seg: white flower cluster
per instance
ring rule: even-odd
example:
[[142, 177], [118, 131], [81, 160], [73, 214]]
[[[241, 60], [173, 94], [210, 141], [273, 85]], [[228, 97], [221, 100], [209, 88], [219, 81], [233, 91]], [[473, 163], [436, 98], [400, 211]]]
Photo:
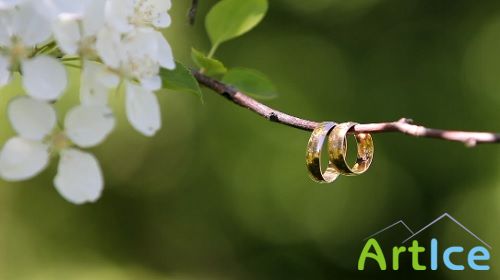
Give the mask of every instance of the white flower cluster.
[[[96, 201], [100, 196], [104, 186], [100, 165], [94, 156], [79, 149], [93, 147], [103, 142], [115, 127], [115, 118], [108, 104], [108, 94], [121, 84], [125, 84], [125, 105], [127, 118], [135, 129], [146, 136], [153, 136], [161, 127], [160, 109], [155, 92], [163, 86], [159, 74], [160, 68], [174, 69], [175, 65], [170, 46], [159, 30], [170, 26], [170, 18], [168, 14], [171, 4], [170, 0], [0, 0], [0, 87], [9, 84], [14, 73], [20, 73], [26, 96], [14, 98], [8, 105], [7, 116], [18, 136], [9, 139], [0, 152], [0, 177], [8, 181], [18, 181], [32, 178], [45, 169], [51, 157], [61, 156], [54, 184], [59, 193], [68, 201], [78, 204]], [[81, 70], [80, 103], [66, 114], [62, 127], [58, 127], [57, 115], [53, 105], [67, 89], [68, 79], [65, 66], [68, 62], [77, 62]]]

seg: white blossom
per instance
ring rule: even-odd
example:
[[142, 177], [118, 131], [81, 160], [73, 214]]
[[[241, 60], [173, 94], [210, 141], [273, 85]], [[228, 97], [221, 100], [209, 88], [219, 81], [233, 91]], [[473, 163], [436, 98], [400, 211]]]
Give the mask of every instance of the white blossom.
[[49, 104], [29, 98], [23, 97], [15, 99], [9, 103], [7, 110], [8, 119], [10, 120], [14, 130], [21, 136], [27, 139], [41, 141], [48, 135], [49, 135], [56, 125], [57, 119], [56, 113]]
[[79, 105], [68, 112], [65, 119], [65, 131], [55, 131], [56, 113], [52, 106], [44, 102], [26, 97], [20, 97], [15, 99], [9, 104], [8, 115], [14, 129], [19, 135], [10, 139], [0, 152], [0, 175], [4, 180], [15, 181], [30, 179], [44, 170], [48, 163], [51, 154], [59, 154], [61, 158], [58, 167], [58, 172], [54, 181], [55, 186], [59, 193], [67, 200], [76, 204], [96, 201], [100, 196], [104, 185], [99, 164], [94, 156], [75, 147], [86, 148], [93, 147], [104, 141], [113, 129], [115, 125], [115, 120], [109, 108], [102, 106]]
[[83, 56], [91, 55], [93, 51], [95, 43], [95, 37], [100, 30], [104, 27], [105, 21], [105, 9], [106, 1], [102, 0], [41, 0], [35, 2], [38, 10], [42, 14], [51, 22], [54, 35], [60, 49], [68, 55], [74, 55], [79, 54]]
[[[123, 37], [117, 36], [105, 29], [98, 37], [97, 46], [97, 50], [104, 62], [124, 79], [126, 80], [126, 108], [128, 120], [135, 129], [147, 136], [152, 136], [161, 128], [161, 116], [158, 101], [153, 91], [161, 88], [162, 82], [159, 74], [161, 66], [168, 69], [173, 69], [175, 65], [170, 47], [162, 35], [158, 31], [151, 29], [140, 29]], [[136, 86], [136, 80], [141, 84]]]
[[165, 28], [169, 26], [171, 22], [170, 16], [168, 15], [168, 11], [171, 7], [171, 0], [135, 0], [135, 13], [131, 19], [131, 23], [137, 26], [144, 26], [151, 25], [157, 28]]
[[161, 118], [160, 107], [156, 95], [148, 89], [129, 83], [126, 89], [126, 113], [129, 121], [135, 129], [147, 136], [153, 136], [161, 127]]
[[81, 105], [73, 108], [67, 115], [64, 122], [65, 130], [65, 134], [73, 143], [82, 148], [88, 148], [93, 147], [103, 142], [105, 139], [113, 129], [115, 124], [115, 120], [111, 111], [108, 107], [99, 105]]
[[171, 6], [171, 0], [108, 0], [106, 7], [106, 19], [110, 26], [123, 33], [129, 32], [135, 28], [146, 27], [161, 28], [165, 28], [169, 26], [171, 22], [170, 16], [167, 14]]
[[31, 178], [40, 173], [47, 165], [49, 161], [49, 147], [45, 144], [41, 142], [20, 137], [13, 137], [7, 141], [0, 153], [0, 175], [4, 180], [11, 181], [18, 181]]
[[51, 34], [50, 24], [36, 12], [34, 8], [26, 4], [10, 10], [0, 11], [0, 45], [4, 50], [0, 60], [0, 84], [5, 84], [10, 78], [10, 69], [19, 65], [23, 74], [23, 84], [26, 91], [32, 97], [43, 100], [55, 100], [63, 93], [67, 85], [67, 78], [65, 70], [62, 64], [55, 58], [45, 55], [36, 56], [31, 59], [30, 54], [36, 45], [42, 43], [50, 38]]
[[104, 183], [101, 169], [95, 157], [91, 154], [83, 152], [77, 149], [68, 148], [61, 151], [61, 157], [54, 183], [55, 187], [62, 197], [75, 204], [82, 204], [88, 202], [95, 202], [101, 195]]
[[108, 94], [111, 89], [117, 87], [119, 83], [119, 77], [115, 74], [109, 71], [104, 65], [89, 61], [85, 61], [82, 70], [80, 86], [80, 99], [82, 104], [91, 105], [107, 105], [109, 97]]
[[21, 66], [23, 73], [23, 85], [29, 95], [40, 100], [57, 100], [67, 87], [67, 77], [65, 69], [60, 62], [53, 58], [48, 56], [38, 56], [31, 59], [26, 59], [21, 62]]
[[[171, 7], [171, 0], [0, 0], [0, 87], [8, 85], [16, 72], [20, 74], [24, 91], [29, 96], [17, 97], [10, 102], [7, 109], [8, 118], [16, 135], [9, 139], [0, 150], [0, 177], [8, 181], [19, 181], [31, 179], [43, 171], [55, 155], [60, 158], [54, 182], [55, 188], [65, 199], [76, 204], [96, 201], [100, 196], [104, 185], [102, 173], [97, 158], [81, 149], [94, 147], [104, 141], [115, 127], [115, 119], [108, 105], [109, 99], [115, 96], [108, 94], [114, 90], [119, 94], [123, 84], [127, 120], [139, 132], [146, 136], [154, 136], [162, 126], [161, 110], [155, 91], [162, 89], [161, 68], [174, 69], [175, 65], [172, 50], [161, 29], [169, 26], [172, 22], [168, 12]], [[56, 103], [68, 87], [68, 77], [65, 65], [81, 69], [79, 84], [80, 103], [67, 111], [62, 127], [58, 127], [56, 110], [52, 103]]]
[[132, 31], [133, 27], [128, 20], [133, 16], [134, 8], [134, 0], [108, 0], [106, 4], [105, 10], [106, 20], [109, 27], [121, 33], [124, 33]]
[[125, 36], [121, 36], [112, 31], [105, 29], [98, 35], [97, 44], [97, 50], [104, 63], [115, 70], [123, 77], [129, 79], [135, 79], [140, 81], [142, 85], [151, 90], [158, 90], [161, 86], [161, 81], [159, 75], [160, 67], [171, 69], [175, 69], [175, 63], [170, 46], [161, 33], [151, 29], [139, 29]]

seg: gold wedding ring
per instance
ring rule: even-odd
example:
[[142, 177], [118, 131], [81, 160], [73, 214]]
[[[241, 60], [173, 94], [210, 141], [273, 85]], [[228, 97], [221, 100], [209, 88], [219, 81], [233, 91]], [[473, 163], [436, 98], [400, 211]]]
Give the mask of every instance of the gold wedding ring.
[[330, 183], [334, 181], [339, 175], [339, 173], [334, 166], [333, 162], [329, 159], [327, 169], [322, 173], [321, 166], [321, 154], [322, 148], [326, 138], [330, 132], [336, 125], [334, 122], [322, 122], [319, 126], [315, 128], [309, 140], [306, 152], [306, 164], [311, 178], [315, 181], [321, 183]]
[[329, 136], [329, 151], [330, 161], [332, 161], [337, 171], [343, 175], [352, 176], [364, 173], [369, 167], [372, 161], [374, 152], [374, 147], [373, 140], [370, 134], [366, 133], [356, 133], [355, 137], [357, 144], [357, 160], [353, 167], [349, 167], [346, 161], [347, 147], [347, 134], [350, 129], [358, 123], [347, 122], [345, 123], [337, 124], [332, 130]]

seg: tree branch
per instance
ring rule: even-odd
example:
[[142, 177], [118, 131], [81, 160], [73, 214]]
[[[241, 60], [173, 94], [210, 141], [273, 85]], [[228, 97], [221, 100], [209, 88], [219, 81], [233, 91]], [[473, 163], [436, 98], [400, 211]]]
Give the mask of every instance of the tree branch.
[[[411, 119], [403, 118], [397, 121], [381, 123], [359, 124], [353, 127], [350, 132], [382, 133], [391, 132], [397, 132], [416, 137], [424, 137], [464, 143], [466, 146], [471, 147], [481, 143], [500, 143], [500, 134], [487, 132], [474, 132], [445, 130], [429, 128], [413, 124]], [[225, 97], [234, 103], [250, 110], [271, 121], [307, 131], [311, 131], [318, 126], [318, 122], [302, 119], [279, 111], [269, 107], [242, 93], [234, 88], [219, 81], [209, 77], [197, 71], [192, 72], [199, 83]]]
[[198, 11], [199, 0], [192, 0], [191, 6], [188, 12], [188, 19], [190, 24], [193, 25], [194, 25], [196, 19], [197, 9]]

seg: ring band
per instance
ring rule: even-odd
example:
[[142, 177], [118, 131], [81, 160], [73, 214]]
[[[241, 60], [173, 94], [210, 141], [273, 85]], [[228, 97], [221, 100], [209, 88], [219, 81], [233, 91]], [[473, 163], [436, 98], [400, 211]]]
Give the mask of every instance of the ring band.
[[334, 181], [340, 174], [336, 169], [331, 159], [329, 159], [327, 169], [322, 173], [321, 166], [321, 154], [322, 148], [326, 138], [330, 132], [336, 125], [334, 122], [324, 122], [314, 129], [308, 143], [306, 153], [306, 163], [309, 173], [310, 177], [315, 181], [321, 183], [330, 183]]
[[346, 161], [347, 147], [347, 134], [350, 129], [358, 123], [348, 122], [336, 125], [329, 136], [329, 151], [330, 159], [333, 163], [337, 171], [344, 175], [351, 176], [362, 174], [368, 169], [372, 161], [374, 152], [374, 146], [372, 136], [368, 133], [356, 133], [355, 137], [357, 144], [357, 160], [353, 167], [349, 167]]

